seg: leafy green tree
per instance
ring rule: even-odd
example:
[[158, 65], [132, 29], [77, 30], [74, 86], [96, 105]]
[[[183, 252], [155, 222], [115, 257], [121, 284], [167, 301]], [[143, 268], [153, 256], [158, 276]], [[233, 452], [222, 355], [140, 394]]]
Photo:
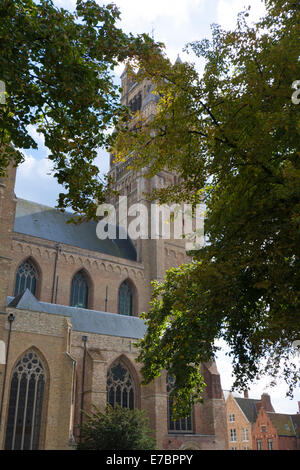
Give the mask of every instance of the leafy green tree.
[[63, 209], [69, 206], [77, 213], [91, 219], [95, 214], [95, 199], [104, 202], [106, 182], [100, 179], [99, 170], [94, 163], [99, 148], [104, 145], [109, 137], [108, 130], [116, 121], [120, 110], [119, 87], [114, 83], [113, 70], [118, 63], [129, 57], [145, 53], [154, 47], [153, 42], [147, 35], [136, 36], [126, 35], [115, 25], [121, 14], [114, 4], [100, 6], [93, 0], [78, 0], [75, 13], [55, 7], [51, 0], [0, 0], [0, 36], [1, 40], [0, 79], [4, 84], [6, 93], [4, 104], [0, 104], [0, 177], [4, 176], [9, 162], [14, 160], [18, 165], [23, 159], [22, 149], [37, 149], [38, 145], [30, 134], [28, 126], [35, 126], [44, 137], [46, 146], [49, 150], [49, 159], [53, 161], [55, 176], [66, 192], [59, 195], [59, 208]]
[[181, 182], [152, 194], [152, 198], [164, 203], [185, 201], [195, 204], [206, 202], [205, 224], [206, 246], [192, 253], [192, 263], [168, 271], [164, 283], [155, 282], [150, 312], [144, 315], [148, 325], [147, 335], [140, 342], [140, 360], [143, 364], [144, 383], [149, 383], [165, 368], [175, 379], [174, 398], [178, 413], [187, 414], [190, 396], [194, 400], [201, 398], [204, 384], [199, 372], [200, 362], [210, 360], [216, 351], [215, 339], [224, 339], [230, 347], [236, 380], [233, 387], [242, 389], [266, 371], [275, 380], [281, 367], [291, 395], [297, 385], [300, 374], [293, 357], [292, 342], [300, 339], [300, 196], [299, 107], [292, 102], [293, 82], [300, 78], [299, 49], [299, 5], [291, 0], [266, 0], [267, 15], [255, 25], [247, 25], [248, 10], [240, 14], [235, 31], [225, 31], [215, 24], [212, 28], [212, 40], [197, 41], [188, 46], [188, 50], [205, 59], [205, 70], [201, 77], [189, 63], [171, 65], [164, 56], [157, 54], [141, 64], [137, 79], [151, 78], [155, 83], [160, 99], [155, 116], [150, 121], [138, 114], [132, 117], [135, 128], [126, 127], [126, 117], [120, 122], [114, 149], [117, 158], [124, 158], [131, 148], [132, 168], [148, 167], [150, 176], [165, 168], [178, 174]]
[[82, 425], [82, 442], [76, 447], [80, 450], [154, 450], [156, 447], [155, 439], [152, 437], [148, 419], [145, 415], [145, 412], [137, 409], [132, 410], [118, 406], [114, 408], [108, 404], [104, 413], [95, 407], [94, 412], [87, 416], [86, 422]]

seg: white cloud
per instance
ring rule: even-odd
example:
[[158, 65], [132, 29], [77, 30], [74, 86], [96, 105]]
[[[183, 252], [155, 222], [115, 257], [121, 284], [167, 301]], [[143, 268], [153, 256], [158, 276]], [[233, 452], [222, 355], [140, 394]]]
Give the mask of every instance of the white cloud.
[[264, 16], [265, 12], [265, 6], [263, 0], [218, 0], [217, 4], [217, 18], [216, 22], [221, 25], [225, 29], [234, 29], [236, 26], [238, 13], [244, 10], [251, 4], [249, 19], [249, 23], [258, 21], [260, 17]]
[[46, 148], [45, 147], [45, 139], [43, 134], [38, 132], [36, 126], [30, 125], [28, 125], [27, 128], [28, 132], [38, 145], [40, 147]]
[[117, 0], [116, 3], [120, 9], [122, 14], [121, 18], [123, 23], [127, 26], [133, 25], [135, 28], [138, 27], [138, 22], [142, 23], [145, 22], [149, 23], [157, 21], [160, 17], [168, 18], [171, 24], [181, 26], [185, 23], [186, 25], [190, 20], [192, 11], [196, 9], [201, 12], [204, 4], [204, 0], [151, 0], [151, 2], [147, 2], [139, 0]]
[[63, 192], [63, 188], [59, 186], [55, 178], [51, 175], [52, 167], [51, 161], [46, 158], [37, 160], [32, 155], [28, 155], [24, 152], [25, 156], [25, 161], [17, 168], [16, 184], [15, 189], [17, 197], [26, 199], [54, 207], [56, 203], [59, 192]]
[[[18, 197], [54, 207], [57, 203], [58, 193], [64, 192], [64, 188], [58, 184], [56, 178], [54, 178], [52, 170], [52, 162], [47, 157], [39, 159], [37, 159], [23, 151], [26, 160], [17, 168], [16, 185], [15, 189], [17, 197]], [[99, 167], [101, 174], [107, 173], [109, 169], [109, 154], [104, 150], [99, 150], [97, 158], [95, 160], [95, 164]]]

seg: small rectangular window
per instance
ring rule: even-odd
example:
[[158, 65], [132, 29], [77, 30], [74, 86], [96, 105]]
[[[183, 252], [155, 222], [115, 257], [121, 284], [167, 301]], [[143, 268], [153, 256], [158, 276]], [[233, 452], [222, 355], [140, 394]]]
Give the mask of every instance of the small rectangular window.
[[232, 442], [236, 442], [237, 438], [236, 440], [236, 429], [230, 429], [230, 441]]
[[235, 422], [235, 414], [229, 414], [229, 422]]

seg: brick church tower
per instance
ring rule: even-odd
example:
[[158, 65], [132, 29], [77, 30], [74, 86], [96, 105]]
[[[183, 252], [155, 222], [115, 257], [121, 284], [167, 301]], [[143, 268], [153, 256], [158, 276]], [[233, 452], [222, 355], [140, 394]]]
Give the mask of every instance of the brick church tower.
[[[114, 182], [114, 189], [118, 191], [121, 196], [126, 196], [128, 208], [134, 204], [142, 204], [147, 208], [148, 218], [148, 238], [134, 240], [139, 260], [145, 267], [145, 273], [150, 284], [153, 279], [164, 280], [166, 270], [172, 267], [177, 267], [190, 260], [186, 252], [186, 240], [174, 238], [174, 227], [170, 219], [166, 222], [171, 225], [170, 230], [171, 237], [164, 239], [160, 235], [158, 239], [151, 239], [151, 204], [147, 197], [153, 190], [176, 184], [178, 176], [170, 171], [164, 170], [151, 178], [145, 178], [146, 168], [139, 171], [130, 169], [130, 159], [124, 162], [115, 162], [112, 154], [110, 160], [110, 175]], [[201, 372], [207, 385], [204, 399], [205, 405], [195, 408], [196, 433], [199, 435], [201, 443], [208, 448], [225, 448], [224, 433], [226, 433], [226, 426], [223, 393], [221, 387], [220, 376], [214, 361], [201, 365]], [[153, 82], [145, 80], [141, 83], [135, 81], [132, 73], [128, 74], [126, 68], [121, 76], [122, 86], [122, 104], [128, 106], [134, 112], [138, 111], [149, 120], [154, 114], [159, 98], [153, 93], [154, 87]], [[197, 439], [185, 437], [184, 445], [179, 438], [167, 437], [158, 431], [158, 442], [166, 449], [178, 449], [180, 445], [187, 449], [198, 448]], [[116, 198], [109, 201], [114, 204], [118, 215], [118, 202]], [[126, 229], [130, 223], [131, 217], [127, 216], [125, 223]], [[213, 442], [208, 435], [216, 435]], [[161, 416], [165, 415], [165, 410], [161, 409]], [[124, 222], [120, 216], [119, 223]], [[157, 398], [155, 406], [159, 406]]]
[[[110, 175], [114, 182], [114, 188], [119, 192], [120, 196], [126, 196], [128, 208], [134, 204], [138, 204], [142, 205], [146, 208], [148, 217], [148, 237], [143, 237], [133, 240], [137, 250], [138, 260], [142, 262], [147, 268], [147, 274], [150, 281], [154, 279], [163, 279], [166, 270], [172, 267], [179, 266], [188, 260], [185, 247], [185, 241], [173, 237], [174, 231], [174, 223], [169, 219], [163, 220], [163, 215], [161, 212], [156, 219], [160, 224], [153, 229], [154, 217], [151, 221], [151, 204], [147, 197], [154, 189], [160, 189], [175, 184], [178, 178], [176, 174], [166, 170], [161, 171], [152, 178], [144, 178], [147, 172], [146, 168], [139, 171], [130, 169], [130, 159], [124, 162], [115, 163], [113, 155], [111, 155], [110, 162]], [[122, 86], [122, 95], [121, 100], [122, 104], [128, 106], [134, 112], [139, 111], [146, 119], [150, 119], [154, 115], [158, 100], [157, 95], [153, 94], [154, 86], [152, 82], [145, 80], [141, 83], [135, 82], [133, 74], [128, 74], [126, 68], [121, 76]], [[161, 238], [162, 226], [165, 222], [165, 229], [170, 230], [170, 238]], [[110, 202], [116, 205], [117, 214], [119, 214], [118, 209], [118, 202], [117, 198], [111, 198]], [[119, 220], [120, 225], [125, 222], [126, 229], [132, 218], [129, 216], [126, 221]], [[157, 239], [151, 238], [151, 231], [157, 233]]]
[[[136, 360], [138, 352], [134, 344], [145, 335], [146, 325], [138, 314], [148, 310], [151, 293], [151, 280], [163, 279], [167, 269], [178, 266], [188, 260], [184, 240], [158, 238], [102, 240], [97, 237], [97, 224], [92, 221], [76, 226], [66, 223], [70, 215], [32, 201], [16, 198], [14, 191], [16, 169], [10, 165], [7, 178], [0, 179], [0, 440], [0, 448], [9, 450], [36, 449], [56, 450], [69, 449], [80, 439], [80, 426], [84, 412], [90, 412], [94, 404], [103, 411], [107, 403], [145, 410], [156, 438], [157, 448], [166, 450], [185, 449], [213, 450], [226, 448], [226, 435], [225, 404], [218, 371], [214, 362], [202, 364], [201, 371], [207, 384], [203, 404], [195, 404], [190, 417], [177, 421], [172, 420], [169, 396], [169, 379], [165, 371], [148, 386], [142, 386], [141, 365]], [[152, 178], [144, 178], [144, 171], [134, 172], [128, 168], [128, 162], [115, 164], [112, 156], [110, 173], [120, 194], [128, 197], [127, 206], [139, 203], [146, 205], [150, 217], [150, 205], [146, 195], [154, 189], [176, 183], [176, 175], [164, 170]], [[142, 110], [150, 119], [157, 104], [151, 83], [137, 83], [125, 72], [122, 76], [122, 102], [129, 105], [132, 110]], [[120, 225], [130, 222], [126, 217]]]

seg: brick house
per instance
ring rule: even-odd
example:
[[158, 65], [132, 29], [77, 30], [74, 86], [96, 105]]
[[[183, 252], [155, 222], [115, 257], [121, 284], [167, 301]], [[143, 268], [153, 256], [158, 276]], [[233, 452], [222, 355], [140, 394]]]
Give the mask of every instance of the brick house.
[[227, 427], [228, 449], [231, 450], [251, 450], [254, 448], [253, 437], [253, 427], [257, 418], [259, 409], [262, 407], [270, 411], [274, 411], [273, 407], [272, 407], [269, 395], [263, 394], [260, 399], [250, 399], [246, 390], [243, 397], [234, 396], [230, 391], [226, 400], [226, 417]]

